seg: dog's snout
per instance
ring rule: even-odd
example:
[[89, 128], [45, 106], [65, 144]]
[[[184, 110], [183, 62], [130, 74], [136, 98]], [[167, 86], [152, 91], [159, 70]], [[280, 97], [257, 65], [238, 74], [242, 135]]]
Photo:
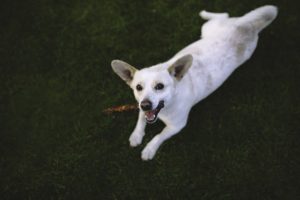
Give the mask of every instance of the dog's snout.
[[143, 100], [140, 105], [143, 111], [147, 111], [152, 110], [152, 102], [150, 100], [146, 99], [147, 100]]

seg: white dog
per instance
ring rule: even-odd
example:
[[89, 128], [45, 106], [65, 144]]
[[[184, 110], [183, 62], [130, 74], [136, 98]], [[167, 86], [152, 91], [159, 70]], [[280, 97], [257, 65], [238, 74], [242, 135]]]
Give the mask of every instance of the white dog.
[[206, 97], [219, 87], [237, 67], [250, 58], [256, 47], [258, 39], [258, 33], [272, 22], [277, 15], [277, 8], [274, 6], [263, 6], [248, 13], [242, 17], [234, 18], [229, 18], [228, 13], [212, 13], [205, 11], [200, 12], [200, 16], [204, 19], [209, 21], [202, 26], [202, 39], [195, 42], [186, 47], [169, 60], [165, 62], [146, 68], [139, 70], [124, 62], [119, 60], [113, 60], [111, 65], [114, 71], [133, 89], [135, 98], [138, 101], [140, 110], [137, 124], [129, 139], [131, 147], [141, 144], [145, 132], [146, 123], [154, 123], [158, 118], [163, 121], [166, 125], [162, 132], [154, 137], [147, 145], [142, 152], [142, 160], [149, 160], [153, 158], [160, 145], [166, 140], [177, 133], [186, 125], [189, 113], [192, 107], [198, 102]]

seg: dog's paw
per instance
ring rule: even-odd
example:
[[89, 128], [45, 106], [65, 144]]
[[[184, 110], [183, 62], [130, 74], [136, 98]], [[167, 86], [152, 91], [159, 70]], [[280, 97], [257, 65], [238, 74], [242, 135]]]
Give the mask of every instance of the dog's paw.
[[143, 136], [143, 134], [140, 134], [132, 133], [129, 139], [130, 145], [131, 147], [135, 147], [141, 144]]
[[150, 160], [153, 159], [154, 156], [156, 152], [156, 149], [151, 147], [152, 146], [147, 145], [143, 151], [142, 150], [142, 154], [141, 156], [144, 161]]

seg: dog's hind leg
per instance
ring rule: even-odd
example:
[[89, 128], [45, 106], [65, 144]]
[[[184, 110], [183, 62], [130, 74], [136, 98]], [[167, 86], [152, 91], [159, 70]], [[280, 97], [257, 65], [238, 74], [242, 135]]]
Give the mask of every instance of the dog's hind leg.
[[199, 13], [199, 14], [202, 18], [206, 20], [217, 19], [224, 19], [229, 17], [229, 14], [227, 13], [217, 13], [209, 12], [204, 10]]
[[250, 27], [256, 31], [259, 32], [271, 23], [276, 17], [278, 12], [276, 6], [268, 5], [267, 6], [263, 6], [252, 11], [239, 18], [238, 17], [237, 24], [238, 26], [243, 27]]

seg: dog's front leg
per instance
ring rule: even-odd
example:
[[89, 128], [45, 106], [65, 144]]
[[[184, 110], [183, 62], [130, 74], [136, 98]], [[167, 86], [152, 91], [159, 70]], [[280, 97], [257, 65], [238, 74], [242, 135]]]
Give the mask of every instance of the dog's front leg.
[[145, 114], [141, 111], [139, 111], [139, 115], [137, 123], [135, 128], [129, 139], [130, 145], [130, 146], [135, 147], [141, 144], [143, 138], [145, 134], [145, 130], [146, 122], [144, 115]]
[[142, 159], [145, 160], [151, 160], [154, 156], [159, 147], [163, 142], [179, 132], [185, 125], [187, 123], [181, 123], [183, 124], [179, 124], [171, 126], [169, 125], [164, 128], [162, 132], [154, 137], [147, 145], [142, 152]]

